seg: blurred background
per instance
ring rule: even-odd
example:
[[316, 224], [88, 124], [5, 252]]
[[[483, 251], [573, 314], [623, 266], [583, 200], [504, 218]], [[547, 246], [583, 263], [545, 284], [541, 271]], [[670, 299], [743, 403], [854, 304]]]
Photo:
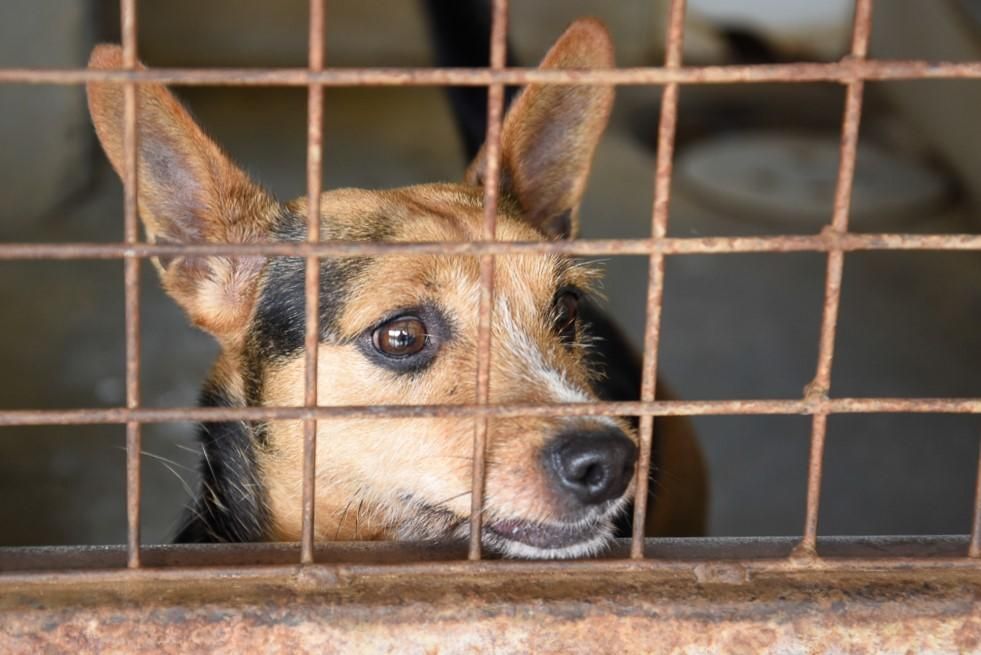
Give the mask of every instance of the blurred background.
[[[814, 234], [830, 219], [844, 93], [836, 84], [683, 86], [670, 225], [672, 236]], [[826, 257], [806, 253], [675, 257], [668, 259], [660, 372], [683, 399], [799, 398], [814, 374]], [[981, 397], [981, 253], [876, 252], [847, 254], [832, 389], [832, 396]], [[884, 82], [868, 83], [851, 223], [853, 231], [981, 232], [981, 81]], [[119, 261], [0, 262], [0, 409], [110, 407], [124, 404], [123, 279]], [[821, 534], [963, 534], [969, 531], [981, 416], [849, 415], [830, 418], [820, 529]], [[122, 236], [122, 188], [96, 144], [80, 87], [0, 85], [0, 242], [119, 241]], [[123, 429], [119, 426], [0, 428], [0, 545], [121, 543], [125, 541]], [[466, 162], [443, 89], [388, 87], [326, 90], [324, 187], [381, 187], [459, 179]], [[712, 535], [796, 535], [802, 532], [810, 420], [806, 417], [707, 417], [694, 420], [710, 466]], [[305, 66], [308, 0], [143, 0], [140, 4], [139, 56], [150, 66]], [[837, 60], [848, 48], [851, 0], [690, 0], [685, 52], [689, 65]], [[305, 194], [305, 89], [196, 88], [178, 90], [208, 131], [256, 178], [283, 199]], [[649, 236], [659, 88], [620, 88], [610, 129], [600, 147], [581, 217], [586, 238]], [[104, 0], [5, 0], [0, 6], [0, 67], [82, 67], [94, 42], [119, 39], [117, 3]], [[525, 0], [511, 2], [511, 41], [517, 63], [533, 66], [570, 21], [585, 14], [601, 17], [613, 32], [620, 66], [652, 66], [662, 62], [666, 1]], [[333, 0], [328, 3], [327, 59], [330, 66], [428, 66], [434, 61], [422, 6], [409, 0]], [[192, 329], [161, 291], [148, 264], [143, 276], [143, 401], [148, 406], [190, 406], [217, 348], [209, 337]], [[981, 60], [981, 3], [977, 0], [892, 0], [876, 4], [871, 55], [886, 58]], [[143, 540], [167, 543], [195, 484], [198, 449], [190, 423], [145, 427]], [[639, 346], [644, 323], [646, 257], [622, 257], [604, 261], [609, 307]]]

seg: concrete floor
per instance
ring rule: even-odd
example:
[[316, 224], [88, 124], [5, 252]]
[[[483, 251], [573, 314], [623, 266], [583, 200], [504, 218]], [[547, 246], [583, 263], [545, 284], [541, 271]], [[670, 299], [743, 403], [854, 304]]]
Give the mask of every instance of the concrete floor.
[[[798, 398], [815, 371], [825, 259], [817, 254], [674, 257], [668, 261], [661, 360], [662, 375], [685, 399]], [[981, 254], [873, 253], [847, 255], [832, 394], [838, 396], [981, 396]], [[0, 408], [46, 408], [120, 405], [124, 399], [122, 267], [118, 262], [0, 263], [0, 293], [6, 309], [0, 328]], [[828, 440], [821, 532], [827, 534], [965, 533], [969, 526], [981, 422], [978, 416], [833, 416]], [[0, 433], [0, 544], [120, 543], [125, 540], [123, 433], [118, 427], [6, 428]], [[430, 89], [331, 90], [326, 97], [325, 186], [380, 187], [457, 178], [464, 165], [441, 93]], [[709, 462], [712, 488], [712, 535], [795, 535], [802, 531], [809, 428], [807, 417], [713, 417], [694, 420]], [[197, 116], [234, 157], [281, 198], [304, 193], [305, 97], [294, 90], [198, 90], [188, 95]], [[656, 117], [655, 94], [628, 90], [620, 96], [614, 121], [600, 149], [583, 212], [585, 237], [646, 236], [649, 230], [653, 159], [643, 124]], [[208, 337], [189, 328], [180, 312], [160, 291], [153, 271], [146, 265], [143, 288], [143, 397], [147, 406], [191, 405], [216, 348]], [[191, 425], [147, 426], [144, 463], [144, 539], [148, 544], [168, 541], [195, 479], [196, 448]], [[0, 226], [3, 241], [114, 241], [121, 236], [121, 187], [100, 154], [93, 154], [94, 182], [88, 192], [15, 234]], [[607, 261], [606, 291], [612, 311], [638, 342], [642, 329], [647, 260], [628, 256]], [[678, 235], [771, 233], [775, 228], [734, 219], [678, 188], [671, 208], [671, 232]], [[978, 231], [968, 206], [955, 206], [904, 226], [919, 231]], [[705, 98], [682, 107], [693, 112], [712, 104]], [[830, 94], [825, 103], [838, 108], [840, 94]]]

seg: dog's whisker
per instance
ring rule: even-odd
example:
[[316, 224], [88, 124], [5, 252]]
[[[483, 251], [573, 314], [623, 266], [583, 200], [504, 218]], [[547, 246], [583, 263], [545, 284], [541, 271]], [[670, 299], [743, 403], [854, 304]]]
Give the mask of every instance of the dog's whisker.
[[[447, 454], [443, 455], [428, 455], [418, 458], [421, 459], [442, 458], [461, 459], [459, 460], [473, 461], [474, 458], [471, 456], [457, 455], [452, 455]], [[484, 461], [487, 464], [498, 465], [502, 464], [498, 461], [485, 458]]]
[[361, 514], [364, 504], [364, 498], [362, 498], [358, 505], [355, 515], [355, 526], [354, 539], [358, 540], [360, 536], [360, 520]]
[[471, 494], [472, 490], [468, 490], [454, 495], [432, 504], [433, 507], [439, 507], [444, 505], [457, 499]]
[[345, 506], [338, 522], [336, 531], [334, 537], [335, 541], [339, 540], [340, 533], [342, 529], [348, 512], [355, 499], [356, 499], [359, 492], [356, 492], [349, 500]]

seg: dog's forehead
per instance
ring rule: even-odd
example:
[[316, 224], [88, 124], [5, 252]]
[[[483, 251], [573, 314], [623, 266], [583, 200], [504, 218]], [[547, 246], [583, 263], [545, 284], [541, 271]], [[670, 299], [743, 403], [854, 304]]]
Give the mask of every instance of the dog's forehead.
[[[349, 336], [360, 332], [395, 311], [424, 305], [437, 305], [450, 314], [461, 327], [476, 322], [480, 272], [479, 259], [474, 256], [421, 254], [394, 254], [363, 259], [362, 264], [348, 280], [348, 292], [338, 326], [342, 334]], [[374, 222], [374, 238], [397, 242], [469, 241], [479, 237], [484, 218], [481, 190], [449, 185], [404, 188], [381, 194], [371, 202], [345, 196], [328, 204], [332, 210], [348, 203], [357, 203], [357, 207], [344, 209], [345, 216], [360, 215], [361, 220]], [[576, 269], [566, 257], [538, 254], [498, 255], [495, 261], [495, 296], [512, 309], [513, 318], [521, 322], [536, 321], [550, 303], [558, 287], [565, 283], [576, 285], [579, 281]], [[545, 237], [519, 219], [505, 199], [498, 217], [496, 239], [504, 241], [537, 241]], [[334, 229], [341, 227], [348, 234], [364, 231], [335, 218]]]
[[[339, 189], [326, 192], [321, 196], [321, 215], [322, 239], [389, 241], [467, 241], [479, 238], [484, 214], [482, 188], [458, 184], [429, 184], [383, 190]], [[510, 241], [542, 239], [542, 235], [520, 220], [519, 209], [507, 198], [501, 198], [498, 208], [498, 239]], [[291, 203], [292, 213], [302, 216], [306, 215], [306, 199], [299, 199]]]

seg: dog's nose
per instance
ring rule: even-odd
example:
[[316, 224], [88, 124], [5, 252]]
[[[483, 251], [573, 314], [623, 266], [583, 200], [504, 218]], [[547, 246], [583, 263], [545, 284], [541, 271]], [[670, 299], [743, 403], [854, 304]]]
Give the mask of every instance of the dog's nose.
[[547, 446], [544, 453], [546, 467], [554, 477], [560, 489], [585, 505], [595, 505], [622, 495], [632, 479], [637, 455], [637, 447], [619, 429], [602, 429], [598, 430], [579, 430], [562, 433]]

